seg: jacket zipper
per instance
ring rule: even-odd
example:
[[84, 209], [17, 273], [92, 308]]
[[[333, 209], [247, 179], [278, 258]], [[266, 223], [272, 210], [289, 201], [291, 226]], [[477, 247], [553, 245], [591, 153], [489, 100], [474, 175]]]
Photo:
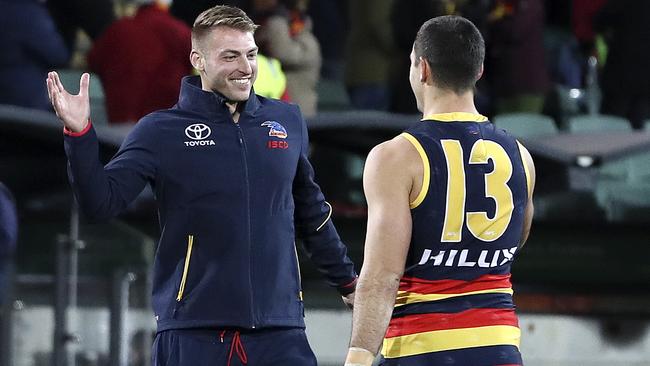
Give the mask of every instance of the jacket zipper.
[[188, 239], [187, 252], [185, 260], [183, 272], [179, 289], [176, 300], [178, 303], [182, 300], [185, 287], [190, 264], [191, 254], [192, 252], [194, 236], [192, 235], [188, 235]]
[[239, 123], [235, 122], [238, 132], [239, 142], [242, 148], [242, 160], [244, 168], [244, 174], [246, 198], [246, 203], [247, 221], [246, 225], [247, 231], [247, 238], [249, 249], [249, 287], [251, 306], [250, 305], [251, 323], [251, 328], [256, 328], [255, 321], [254, 304], [253, 283], [252, 279], [253, 275], [253, 269], [252, 256], [253, 250], [250, 231], [251, 219], [250, 194], [250, 186], [247, 159], [247, 151], [243, 131]]

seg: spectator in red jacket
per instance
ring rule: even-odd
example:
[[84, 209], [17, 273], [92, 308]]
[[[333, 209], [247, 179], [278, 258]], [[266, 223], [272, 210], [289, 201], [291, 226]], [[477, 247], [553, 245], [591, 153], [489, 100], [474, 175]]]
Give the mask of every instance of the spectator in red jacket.
[[111, 123], [132, 123], [152, 111], [173, 106], [178, 98], [180, 81], [182, 77], [191, 73], [192, 69], [189, 59], [191, 48], [191, 32], [188, 26], [170, 15], [165, 4], [158, 0], [140, 0], [141, 4], [134, 17], [122, 18], [111, 25], [95, 43], [88, 55], [88, 63], [91, 71], [99, 75], [105, 89], [108, 118]]

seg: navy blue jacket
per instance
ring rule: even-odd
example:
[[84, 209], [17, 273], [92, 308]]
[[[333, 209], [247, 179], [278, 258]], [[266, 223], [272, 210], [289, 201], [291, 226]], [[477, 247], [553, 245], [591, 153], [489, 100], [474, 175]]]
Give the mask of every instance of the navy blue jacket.
[[[18, 227], [16, 209], [13, 198], [9, 190], [0, 182], [0, 260], [11, 256], [14, 252], [18, 234]], [[0, 297], [3, 295], [0, 292]]]
[[257, 328], [277, 326], [304, 327], [299, 268], [295, 245], [296, 233], [302, 238], [309, 256], [327, 277], [330, 284], [344, 294], [352, 291], [356, 274], [330, 218], [331, 209], [313, 178], [313, 169], [307, 158], [308, 140], [306, 125], [297, 107], [251, 94], [249, 100], [241, 105], [240, 123], [234, 123], [221, 95], [201, 90], [199, 77], [185, 77], [182, 82], [180, 100], [172, 109], [157, 111], [141, 119], [126, 139], [115, 157], [103, 168], [98, 160], [98, 143], [93, 129], [65, 136], [65, 147], [69, 160], [71, 181], [82, 211], [93, 220], [109, 218], [123, 211], [149, 182], [158, 201], [161, 234], [154, 265], [153, 304], [159, 330], [198, 327], [228, 327]]

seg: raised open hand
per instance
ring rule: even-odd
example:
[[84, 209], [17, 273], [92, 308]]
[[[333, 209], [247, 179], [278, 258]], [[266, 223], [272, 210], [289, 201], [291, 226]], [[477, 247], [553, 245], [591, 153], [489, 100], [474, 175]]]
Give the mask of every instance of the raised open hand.
[[79, 94], [73, 95], [67, 92], [63, 86], [57, 73], [55, 72], [49, 72], [46, 80], [48, 93], [51, 102], [57, 115], [67, 129], [73, 132], [80, 132], [86, 127], [90, 116], [89, 87], [89, 81], [90, 77], [88, 73], [84, 73], [81, 77]]

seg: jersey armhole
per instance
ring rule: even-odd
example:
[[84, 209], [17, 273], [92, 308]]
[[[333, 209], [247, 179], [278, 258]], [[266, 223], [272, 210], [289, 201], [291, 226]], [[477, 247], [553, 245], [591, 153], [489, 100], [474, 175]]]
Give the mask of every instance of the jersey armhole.
[[399, 135], [403, 137], [408, 141], [414, 146], [421, 158], [424, 167], [423, 172], [422, 186], [420, 191], [414, 201], [410, 202], [409, 205], [411, 209], [414, 209], [420, 205], [424, 200], [428, 191], [429, 186], [430, 182], [430, 169], [429, 160], [423, 148], [418, 140], [412, 135], [405, 132]]
[[527, 160], [524, 158], [525, 154], [524, 151], [528, 151], [527, 150], [518, 140], [517, 142], [518, 146], [521, 160], [522, 162], [526, 178], [527, 189], [528, 197], [532, 196], [531, 195], [532, 185], [530, 173]]

